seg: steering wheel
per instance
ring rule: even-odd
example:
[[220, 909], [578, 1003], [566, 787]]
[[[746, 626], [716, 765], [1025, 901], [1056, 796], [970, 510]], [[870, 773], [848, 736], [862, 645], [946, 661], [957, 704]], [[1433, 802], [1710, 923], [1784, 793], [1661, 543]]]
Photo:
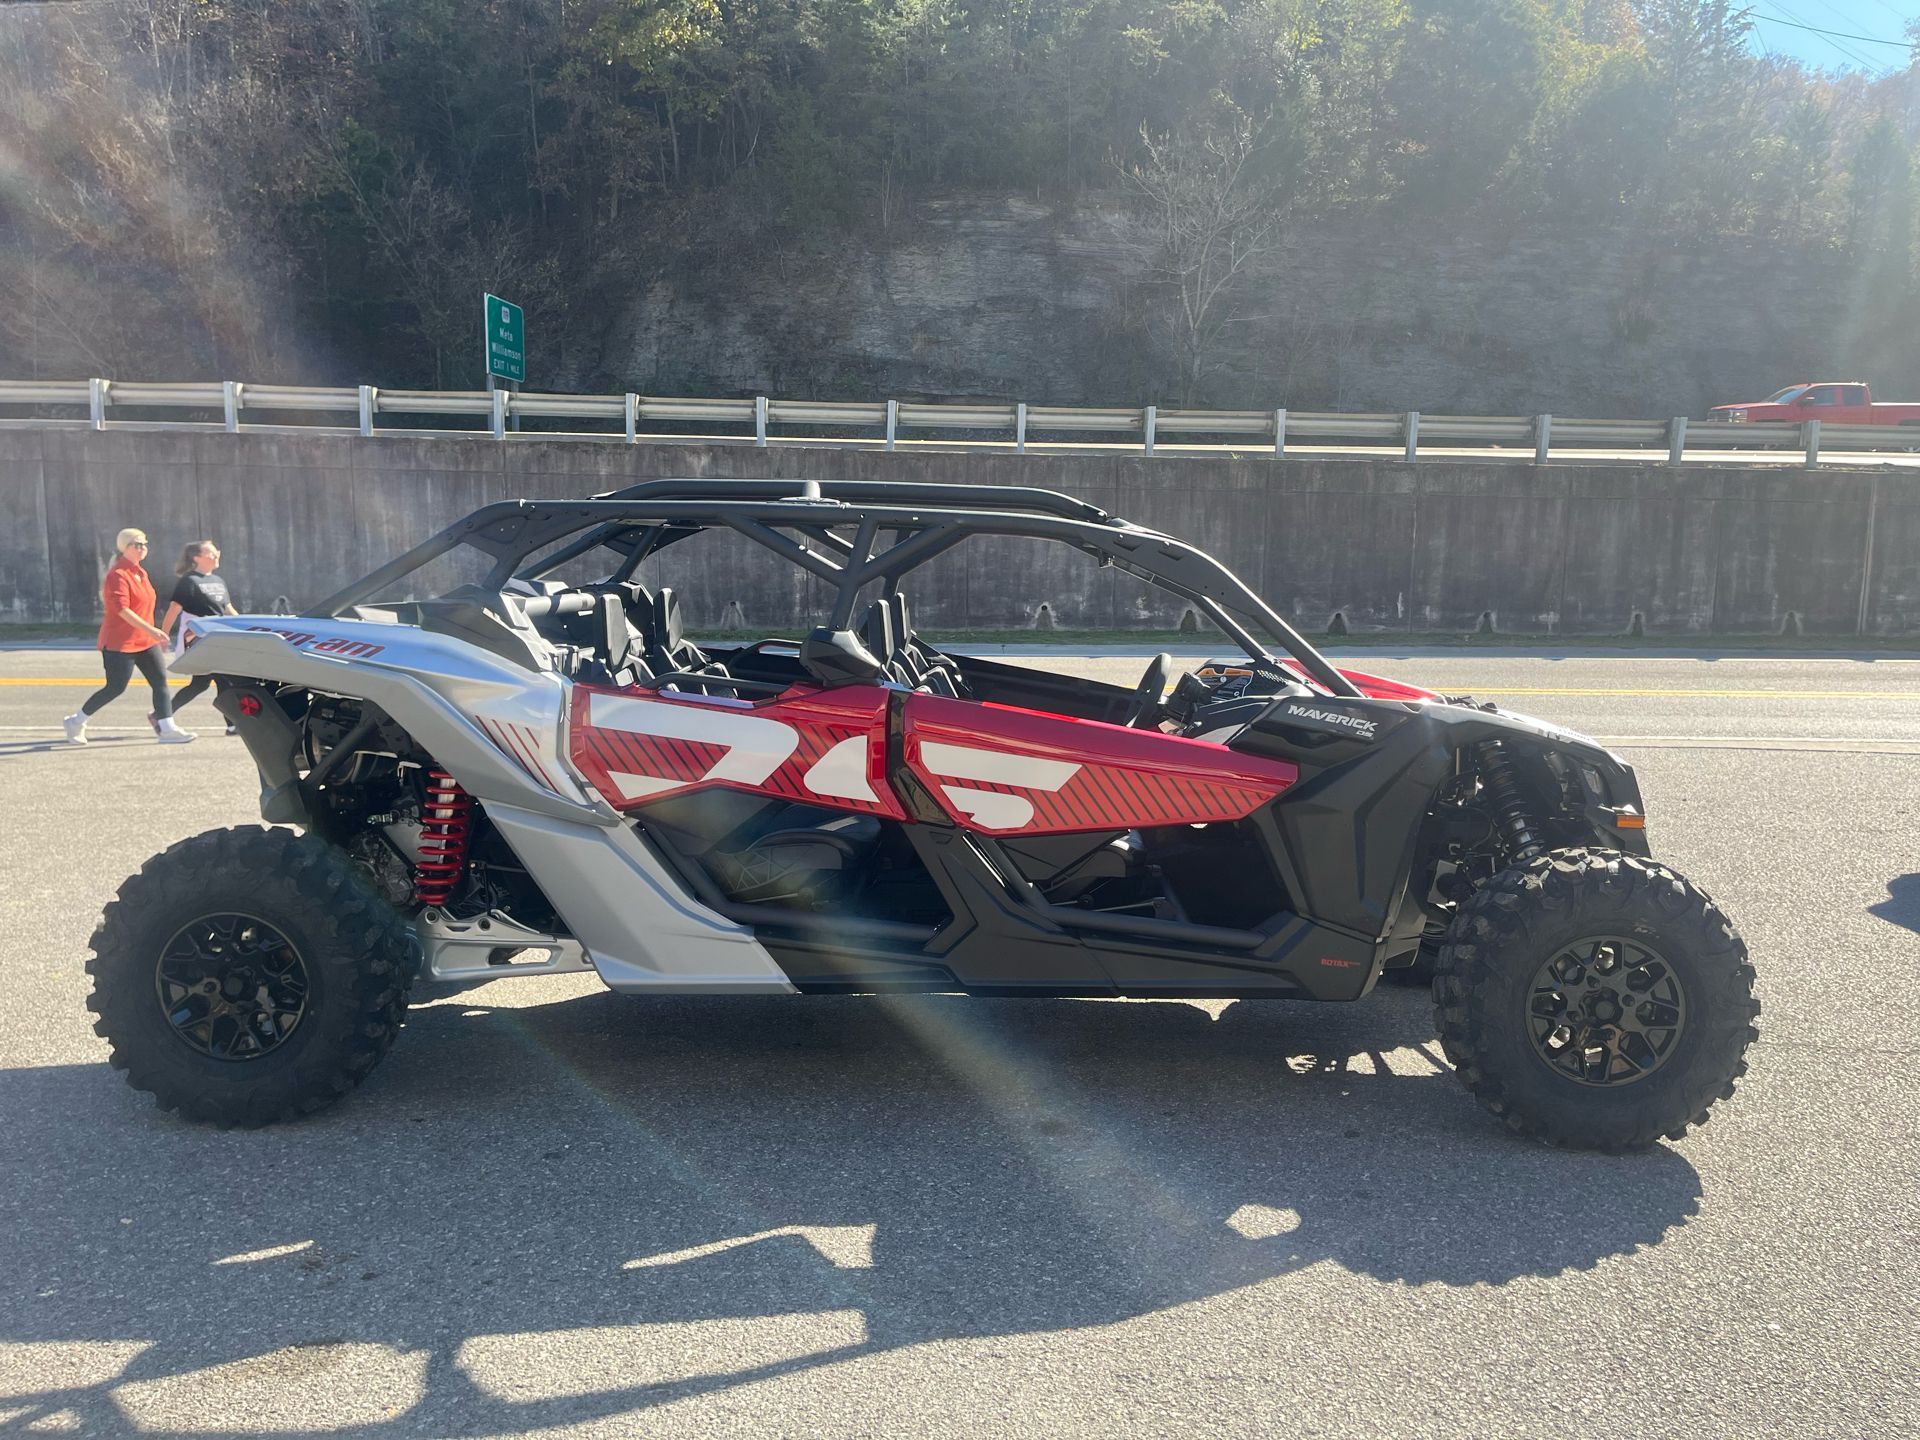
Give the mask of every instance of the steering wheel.
[[1172, 657], [1166, 652], [1160, 652], [1151, 661], [1136, 688], [1123, 723], [1130, 728], [1150, 728], [1160, 719], [1162, 698], [1173, 669]]

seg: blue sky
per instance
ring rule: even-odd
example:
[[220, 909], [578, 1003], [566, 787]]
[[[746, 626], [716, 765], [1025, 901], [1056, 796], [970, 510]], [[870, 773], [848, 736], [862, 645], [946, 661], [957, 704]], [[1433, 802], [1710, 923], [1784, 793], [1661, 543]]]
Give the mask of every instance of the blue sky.
[[1903, 40], [1906, 19], [1920, 15], [1920, 0], [1750, 0], [1755, 48], [1790, 55], [1819, 68], [1880, 71], [1905, 68], [1908, 57], [1904, 49], [1852, 40], [1834, 40], [1776, 22], [1789, 21], [1832, 31], [1896, 41]]

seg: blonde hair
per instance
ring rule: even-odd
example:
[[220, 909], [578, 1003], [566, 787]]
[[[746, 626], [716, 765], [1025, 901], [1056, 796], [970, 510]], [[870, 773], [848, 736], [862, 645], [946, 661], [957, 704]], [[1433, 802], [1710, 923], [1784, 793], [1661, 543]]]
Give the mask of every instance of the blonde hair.
[[145, 544], [148, 540], [148, 535], [142, 530], [135, 527], [128, 527], [121, 530], [116, 537], [114, 549], [117, 554], [123, 551], [129, 544], [137, 542]]
[[175, 567], [175, 575], [183, 577], [196, 569], [195, 562], [200, 554], [213, 547], [214, 543], [211, 539], [202, 539], [191, 542], [184, 548], [180, 562]]

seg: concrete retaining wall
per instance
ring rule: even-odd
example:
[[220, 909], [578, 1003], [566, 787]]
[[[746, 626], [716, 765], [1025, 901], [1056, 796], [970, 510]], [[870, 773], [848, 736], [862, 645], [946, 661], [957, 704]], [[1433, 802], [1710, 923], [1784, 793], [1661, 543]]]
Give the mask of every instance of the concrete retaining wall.
[[[1057, 489], [1209, 547], [1312, 633], [1339, 613], [1353, 630], [1474, 630], [1484, 622], [1509, 633], [1622, 634], [1639, 616], [1647, 634], [1772, 633], [1796, 623], [1809, 635], [1920, 636], [1920, 476], [1852, 472], [1239, 457], [1035, 456], [607, 444], [526, 440], [97, 432], [22, 429], [0, 432], [0, 620], [93, 620], [114, 532], [130, 523], [148, 530], [160, 593], [183, 542], [211, 535], [224, 550], [223, 570], [243, 607], [264, 608], [283, 594], [297, 607], [332, 591], [474, 507], [499, 498], [581, 496], [658, 476], [866, 478], [1035, 485]], [[931, 627], [1028, 627], [1042, 611], [1059, 628], [1173, 627], [1182, 607], [1056, 546], [977, 540], [928, 567], [909, 589], [919, 618]], [[654, 578], [682, 591], [692, 624], [790, 628], [816, 584], [729, 537], [703, 536], [668, 553]]]

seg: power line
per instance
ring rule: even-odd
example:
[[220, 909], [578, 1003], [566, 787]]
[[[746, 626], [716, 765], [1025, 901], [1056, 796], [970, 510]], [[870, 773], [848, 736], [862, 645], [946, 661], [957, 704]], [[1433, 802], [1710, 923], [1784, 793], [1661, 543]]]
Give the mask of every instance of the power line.
[[1910, 50], [1916, 48], [1914, 42], [1856, 35], [1845, 32], [1838, 32], [1809, 25], [1762, 15], [1754, 15], [1749, 17], [1767, 23], [1778, 24], [1813, 33], [1832, 39], [1853, 40], [1890, 46]]
[[[1877, 64], [1861, 53], [1842, 42], [1847, 37], [1844, 32], [1835, 32], [1810, 25], [1799, 19], [1798, 14], [1781, 0], [1767, 0], [1773, 9], [1794, 19], [1786, 19], [1754, 13], [1751, 9], [1747, 12], [1750, 19], [1768, 23], [1776, 23], [1827, 37], [1832, 48], [1858, 66], [1872, 78], [1880, 78], [1891, 72], [1893, 66]], [[1874, 41], [1883, 44], [1892, 42]]]

